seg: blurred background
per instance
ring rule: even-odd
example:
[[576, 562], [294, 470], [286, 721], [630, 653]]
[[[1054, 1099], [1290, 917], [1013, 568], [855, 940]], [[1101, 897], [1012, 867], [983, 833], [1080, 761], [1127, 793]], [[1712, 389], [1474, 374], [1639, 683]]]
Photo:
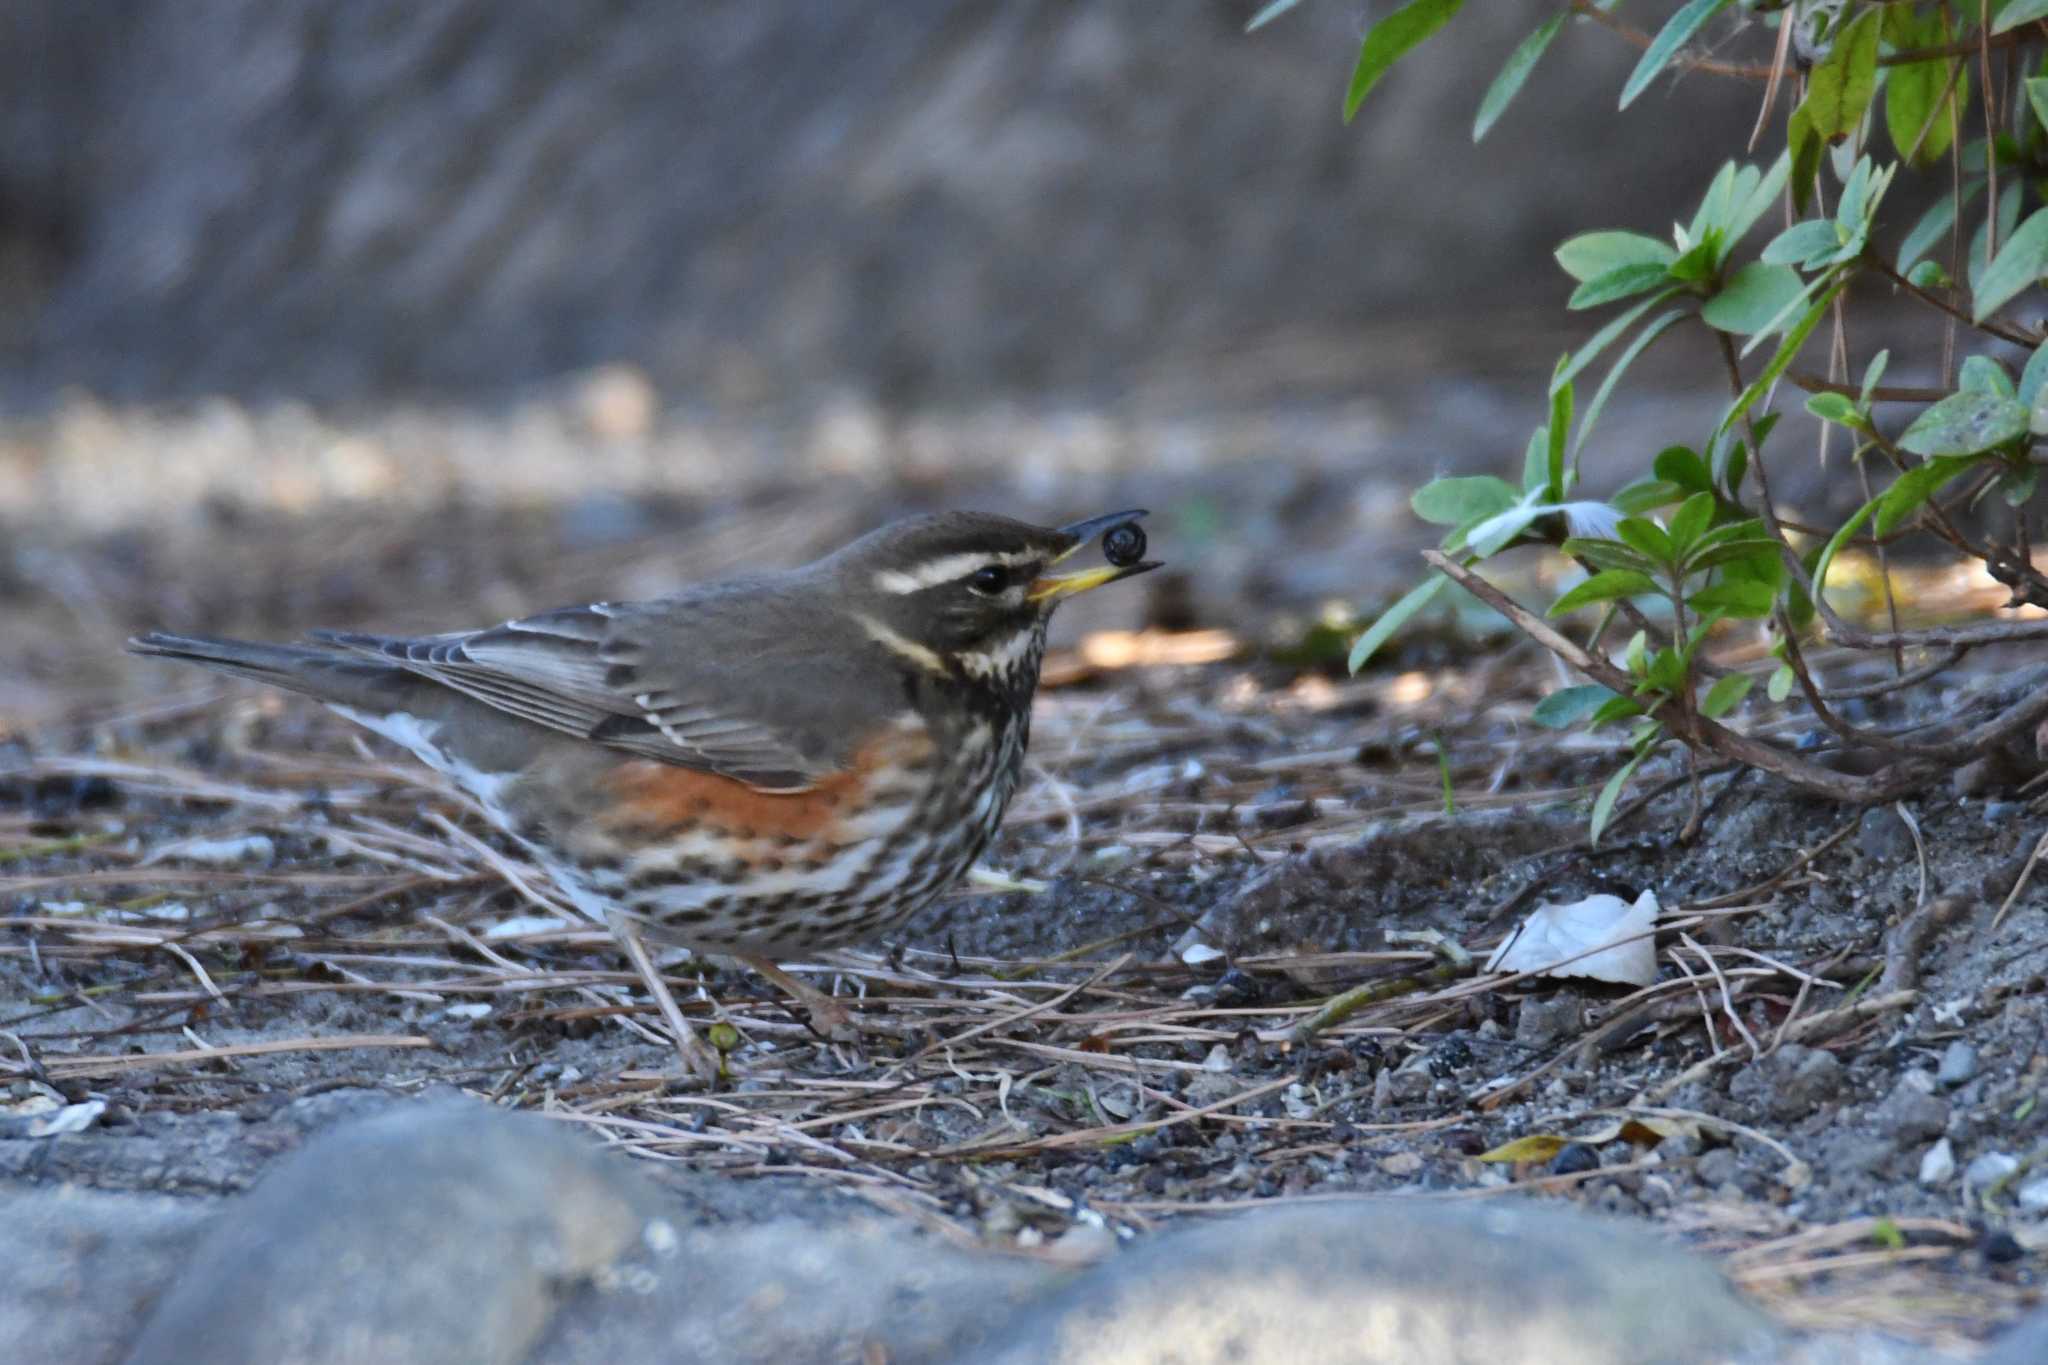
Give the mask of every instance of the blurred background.
[[[1606, 31], [1569, 27], [1504, 122], [1475, 148], [1471, 115], [1495, 70], [1554, 0], [1477, 5], [1383, 84], [1350, 128], [1339, 111], [1360, 35], [1388, 4], [1316, 0], [1249, 36], [1256, 0], [779, 0], [212, 0], [200, 5], [13, 0], [0, 9], [0, 650], [0, 726], [16, 729], [121, 699], [130, 685], [117, 642], [136, 625], [288, 632], [319, 622], [452, 628], [578, 596], [633, 595], [738, 566], [797, 562], [905, 509], [962, 504], [1054, 521], [1126, 504], [1154, 507], [1153, 544], [1175, 566], [1146, 600], [1102, 601], [1092, 624], [1214, 626], [1272, 638], [1340, 603], [1368, 611], [1417, 577], [1408, 491], [1430, 473], [1516, 470], [1554, 358], [1597, 324], [1562, 311], [1569, 284], [1548, 253], [1571, 232], [1605, 225], [1667, 231], [1643, 206], [1692, 201], [1756, 112], [1752, 89], [1680, 77], [1644, 97], [1726, 135], [1673, 139], [1669, 117], [1617, 117], [1616, 95], [1639, 54]], [[1653, 353], [1604, 422], [1590, 459], [1699, 435], [1718, 402]]]

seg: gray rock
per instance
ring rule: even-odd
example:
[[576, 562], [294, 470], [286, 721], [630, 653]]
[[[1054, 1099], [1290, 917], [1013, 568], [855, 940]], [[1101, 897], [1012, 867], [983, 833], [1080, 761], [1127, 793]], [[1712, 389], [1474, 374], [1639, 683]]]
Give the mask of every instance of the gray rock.
[[1525, 999], [1520, 1005], [1514, 1041], [1523, 1046], [1536, 1049], [1546, 1049], [1579, 1032], [1582, 1024], [1583, 1002], [1579, 996], [1569, 991], [1561, 991], [1548, 997]]
[[1776, 1359], [1786, 1336], [1735, 1293], [1708, 1263], [1625, 1224], [1532, 1205], [1495, 1202], [1482, 1208], [1407, 1200], [1363, 1200], [1265, 1213], [1169, 1232], [1032, 1306], [992, 1336], [998, 1348], [966, 1358], [980, 1365], [1166, 1365], [1288, 1365], [1305, 1359], [1357, 1365], [1448, 1365], [1471, 1361], [1556, 1360], [1585, 1365], [1662, 1360]]
[[1964, 1169], [1963, 1184], [1966, 1194], [1978, 1192], [1988, 1186], [2013, 1174], [2019, 1167], [2019, 1160], [2006, 1152], [1986, 1152], [1972, 1159]]
[[1845, 1068], [1831, 1052], [1788, 1043], [1745, 1068], [1731, 1081], [1731, 1095], [1757, 1107], [1776, 1120], [1790, 1120], [1803, 1117], [1840, 1093]]
[[532, 1357], [536, 1365], [616, 1365], [623, 1361], [657, 1360], [675, 1365], [777, 1365], [781, 1362], [880, 1359], [894, 1362], [948, 1360], [985, 1343], [987, 1329], [1063, 1278], [1053, 1266], [1009, 1257], [966, 1253], [919, 1236], [903, 1223], [869, 1218], [828, 1227], [790, 1220], [749, 1228], [716, 1227], [685, 1230], [666, 1249], [636, 1256], [570, 1303]]
[[510, 1362], [524, 1359], [563, 1297], [641, 1238], [649, 1194], [627, 1165], [555, 1122], [466, 1102], [402, 1106], [319, 1136], [223, 1213], [144, 1329], [130, 1359], [137, 1365], [182, 1362]]
[[1922, 1156], [1918, 1170], [1918, 1181], [1923, 1186], [1933, 1188], [1946, 1184], [1954, 1176], [1957, 1164], [1950, 1139], [1943, 1137], [1929, 1148]]
[[1885, 1136], [1851, 1130], [1833, 1134], [1826, 1144], [1824, 1162], [1831, 1171], [1847, 1174], [1874, 1174], [1884, 1169], [1898, 1154], [1895, 1144]]
[[1405, 1066], [1392, 1072], [1389, 1078], [1389, 1094], [1396, 1103], [1408, 1103], [1424, 1099], [1430, 1092], [1434, 1079], [1423, 1066]]
[[1872, 1110], [1872, 1121], [1880, 1131], [1889, 1133], [1900, 1148], [1904, 1149], [1932, 1141], [1945, 1131], [1950, 1117], [1950, 1106], [1931, 1093], [1932, 1078], [1921, 1072], [1908, 1072], [1903, 1076], [1890, 1094]]
[[111, 1361], [120, 1358], [139, 1318], [185, 1265], [191, 1249], [212, 1220], [213, 1210], [168, 1197], [103, 1193], [71, 1187], [32, 1190], [0, 1184], [0, 1207], [5, 1207], [4, 1236], [0, 1236], [0, 1338], [10, 1359], [61, 1362]]
[[1875, 806], [1865, 812], [1859, 825], [1858, 848], [1864, 857], [1880, 863], [1890, 863], [1914, 856], [1916, 846], [1912, 831], [1891, 806]]
[[1943, 1053], [1937, 1073], [1937, 1081], [1942, 1087], [1951, 1089], [1964, 1085], [1976, 1076], [1979, 1064], [1978, 1050], [1966, 1041], [1958, 1039], [1951, 1042]]
[[2000, 1339], [1978, 1360], [1977, 1365], [2037, 1365], [2048, 1358], [2048, 1308], [2037, 1311]]
[[1694, 1167], [1695, 1177], [1702, 1183], [1714, 1189], [1738, 1181], [1741, 1171], [1739, 1156], [1732, 1147], [1722, 1146], [1709, 1150], [1699, 1158]]

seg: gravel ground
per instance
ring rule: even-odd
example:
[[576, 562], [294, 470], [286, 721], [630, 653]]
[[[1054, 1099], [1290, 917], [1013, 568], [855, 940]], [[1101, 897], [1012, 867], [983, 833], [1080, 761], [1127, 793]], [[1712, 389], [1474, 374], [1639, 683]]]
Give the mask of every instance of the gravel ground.
[[[0, 564], [0, 633], [30, 643], [0, 666], [0, 1084], [0, 1176], [16, 1188], [214, 1196], [243, 1190], [314, 1128], [326, 1097], [462, 1092], [593, 1130], [670, 1179], [702, 1182], [693, 1219], [812, 1217], [825, 1207], [879, 1210], [933, 1240], [1085, 1264], [1180, 1220], [1364, 1194], [1523, 1195], [1630, 1219], [1706, 1254], [1781, 1325], [1871, 1331], [1965, 1354], [2038, 1301], [2048, 1216], [2040, 1092], [2048, 1072], [2043, 799], [2023, 756], [1896, 805], [1858, 812], [1794, 798], [1756, 776], [1708, 775], [1698, 839], [1679, 840], [1694, 796], [1668, 761], [1638, 775], [1639, 804], [1593, 849], [1584, 820], [1619, 743], [1539, 731], [1528, 712], [1556, 677], [1531, 650], [1448, 620], [1355, 681], [1316, 661], [1309, 627], [1328, 567], [1276, 570], [1356, 531], [1364, 494], [1298, 533], [1204, 531], [1204, 510], [1243, 497], [1248, 525], [1286, 529], [1288, 498], [1314, 499], [1332, 476], [1294, 469], [1279, 490], [1225, 467], [1180, 485], [1152, 540], [1188, 572], [1064, 626], [1034, 724], [1034, 772], [987, 864], [1028, 889], [966, 888], [876, 951], [806, 965], [814, 979], [858, 998], [859, 1042], [823, 1041], [736, 966], [674, 962], [689, 1008], [736, 1025], [728, 1083], [715, 1095], [684, 1086], [608, 937], [516, 889], [546, 886], [426, 773], [311, 706], [123, 661], [111, 644], [135, 625], [280, 632], [312, 624], [450, 625], [766, 558], [786, 562], [937, 490], [896, 482], [857, 498], [773, 482], [754, 492], [397, 501], [304, 519], [230, 503], [157, 529], [16, 523], [15, 555]], [[1650, 890], [1664, 907], [1651, 988], [1484, 973], [1472, 961], [1541, 903]], [[1987, 705], [2039, 681], [2005, 659], [1898, 704], [1897, 719]], [[1069, 515], [1146, 497], [1106, 468]], [[1322, 1003], [1362, 985], [1370, 999], [1331, 1021]]]

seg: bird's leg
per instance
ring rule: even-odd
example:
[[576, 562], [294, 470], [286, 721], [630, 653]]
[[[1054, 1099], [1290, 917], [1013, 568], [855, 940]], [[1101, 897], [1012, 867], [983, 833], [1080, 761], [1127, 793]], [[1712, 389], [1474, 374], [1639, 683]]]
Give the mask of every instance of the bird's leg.
[[684, 1018], [676, 1001], [647, 950], [637, 926], [628, 916], [614, 915], [609, 918], [609, 926], [651, 994], [659, 1010], [674, 1034], [677, 1052], [686, 1075], [694, 1075], [711, 1085], [719, 1077], [721, 1060], [717, 1052], [697, 1037]]
[[851, 1012], [832, 995], [800, 981], [767, 958], [734, 953], [735, 959], [751, 969], [805, 1007], [813, 1028], [824, 1037], [845, 1040], [851, 1039], [857, 1032]]

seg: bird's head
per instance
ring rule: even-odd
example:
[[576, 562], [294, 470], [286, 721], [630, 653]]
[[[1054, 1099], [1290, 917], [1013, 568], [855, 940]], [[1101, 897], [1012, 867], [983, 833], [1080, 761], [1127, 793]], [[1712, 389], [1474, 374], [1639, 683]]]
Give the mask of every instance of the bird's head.
[[[1020, 665], [1036, 672], [1046, 622], [1063, 600], [1159, 567], [1159, 562], [1144, 560], [1145, 540], [1136, 524], [1147, 512], [1129, 509], [1052, 529], [988, 514], [951, 512], [904, 519], [861, 538], [812, 567], [828, 575], [865, 633], [905, 661], [928, 672], [1009, 680]], [[1072, 561], [1100, 539], [1107, 562], [1072, 568]]]

